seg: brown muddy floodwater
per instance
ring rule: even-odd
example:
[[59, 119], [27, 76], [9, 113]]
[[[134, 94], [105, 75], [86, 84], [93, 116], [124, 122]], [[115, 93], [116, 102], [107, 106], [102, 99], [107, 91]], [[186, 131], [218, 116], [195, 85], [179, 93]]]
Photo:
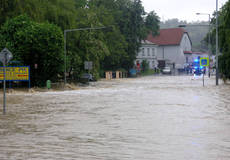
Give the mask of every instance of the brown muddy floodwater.
[[[221, 83], [218, 87], [215, 84], [215, 78], [207, 79], [203, 88], [201, 79], [191, 80], [190, 76], [151, 76], [142, 78], [94, 82], [89, 86], [78, 90], [57, 92], [17, 93], [7, 94], [7, 115], [2, 116], [2, 105], [1, 105], [0, 124], [0, 160], [230, 160], [230, 85], [225, 85]], [[1, 104], [2, 104], [2, 93], [1, 95]]]

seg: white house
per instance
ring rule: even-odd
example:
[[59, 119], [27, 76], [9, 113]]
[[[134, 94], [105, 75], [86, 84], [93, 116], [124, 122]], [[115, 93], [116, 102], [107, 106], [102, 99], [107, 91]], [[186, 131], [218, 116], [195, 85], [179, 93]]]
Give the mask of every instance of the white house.
[[135, 64], [139, 63], [141, 64], [143, 60], [146, 60], [149, 64], [149, 68], [152, 69], [157, 68], [158, 64], [157, 57], [157, 45], [147, 40], [144, 40], [141, 42], [142, 44], [139, 50], [139, 51], [136, 56], [136, 59]]
[[[186, 51], [191, 51], [192, 45], [192, 43], [188, 34], [183, 28], [171, 28], [167, 29], [161, 29], [158, 36], [152, 36], [152, 34], [149, 34], [146, 40], [149, 44], [149, 42], [154, 44], [151, 44], [156, 46], [154, 47], [157, 47], [156, 51], [157, 51], [155, 55], [157, 59], [156, 58], [154, 62], [156, 65], [155, 61], [159, 62], [158, 63], [158, 67], [161, 68], [166, 67], [164, 66], [169, 66], [173, 69], [183, 69], [186, 62], [186, 57], [184, 53]], [[141, 48], [141, 49], [146, 48], [147, 44], [143, 44]], [[154, 59], [150, 59], [151, 62]]]

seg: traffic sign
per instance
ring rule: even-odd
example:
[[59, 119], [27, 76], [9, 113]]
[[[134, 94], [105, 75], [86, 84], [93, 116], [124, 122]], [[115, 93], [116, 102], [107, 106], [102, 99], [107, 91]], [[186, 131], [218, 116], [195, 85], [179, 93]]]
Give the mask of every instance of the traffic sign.
[[0, 53], [0, 60], [3, 64], [7, 64], [13, 57], [12, 53], [6, 48], [4, 48]]
[[28, 66], [18, 66], [16, 67], [8, 66], [6, 67], [5, 68], [5, 75], [4, 72], [4, 67], [0, 67], [0, 81], [3, 81], [5, 77], [6, 82], [7, 81], [29, 81], [30, 79], [30, 70]]
[[200, 58], [200, 66], [206, 66], [204, 67], [209, 66], [209, 58], [207, 57], [202, 57], [204, 58]]
[[92, 70], [93, 66], [93, 62], [91, 61], [85, 61], [84, 64], [84, 68], [88, 70]]
[[0, 60], [3, 64], [3, 80], [4, 84], [3, 91], [4, 95], [3, 93], [3, 114], [7, 113], [6, 112], [6, 66], [7, 64], [13, 57], [12, 53], [6, 48], [4, 48], [0, 53]]

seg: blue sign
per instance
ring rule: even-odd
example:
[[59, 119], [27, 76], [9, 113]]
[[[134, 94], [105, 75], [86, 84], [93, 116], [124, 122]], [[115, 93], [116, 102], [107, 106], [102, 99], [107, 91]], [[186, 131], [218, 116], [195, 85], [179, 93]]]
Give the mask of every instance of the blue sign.
[[200, 58], [200, 66], [209, 66], [209, 58], [207, 57], [203, 57], [205, 58]]

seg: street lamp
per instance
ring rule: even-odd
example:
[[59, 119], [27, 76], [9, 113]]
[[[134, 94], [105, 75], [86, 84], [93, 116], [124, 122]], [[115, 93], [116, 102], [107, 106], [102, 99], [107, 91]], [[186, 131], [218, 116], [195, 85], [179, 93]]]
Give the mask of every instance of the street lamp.
[[66, 86], [66, 41], [67, 43], [66, 38], [68, 32], [80, 31], [85, 30], [98, 30], [113, 27], [111, 26], [104, 26], [102, 27], [97, 27], [89, 28], [85, 28], [71, 29], [64, 30], [64, 56], [65, 54], [64, 61], [65, 61], [64, 64], [64, 71], [65, 69], [64, 74], [64, 83]]
[[[211, 52], [211, 48], [209, 47], [211, 47], [210, 38], [210, 14], [206, 13], [195, 13], [198, 15], [208, 15], [209, 19], [208, 23], [209, 21], [208, 27], [209, 25], [208, 38], [208, 47], [209, 59], [209, 63], [210, 61]], [[209, 70], [208, 75], [210, 78], [210, 63], [209, 64]]]

